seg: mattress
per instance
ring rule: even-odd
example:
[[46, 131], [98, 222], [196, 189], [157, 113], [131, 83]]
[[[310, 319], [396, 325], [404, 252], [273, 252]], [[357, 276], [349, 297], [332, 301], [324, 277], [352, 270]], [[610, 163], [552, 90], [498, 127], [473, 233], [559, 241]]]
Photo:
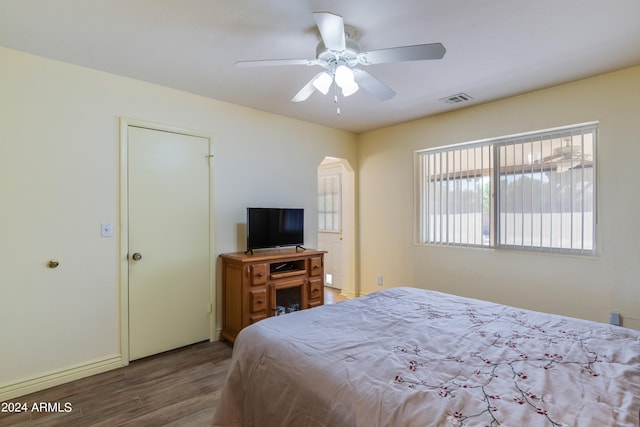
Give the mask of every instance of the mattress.
[[626, 328], [532, 311], [417, 288], [393, 288], [348, 301], [265, 319], [242, 330], [235, 341], [231, 367], [214, 414], [213, 427], [244, 426], [248, 427], [453, 426], [640, 426], [640, 332]]

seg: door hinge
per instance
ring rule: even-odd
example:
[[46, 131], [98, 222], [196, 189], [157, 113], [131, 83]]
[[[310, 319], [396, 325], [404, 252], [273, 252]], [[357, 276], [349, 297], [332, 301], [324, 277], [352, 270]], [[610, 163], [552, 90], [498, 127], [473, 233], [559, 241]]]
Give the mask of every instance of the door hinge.
[[208, 305], [208, 312], [209, 314], [212, 313], [212, 305], [210, 302]]

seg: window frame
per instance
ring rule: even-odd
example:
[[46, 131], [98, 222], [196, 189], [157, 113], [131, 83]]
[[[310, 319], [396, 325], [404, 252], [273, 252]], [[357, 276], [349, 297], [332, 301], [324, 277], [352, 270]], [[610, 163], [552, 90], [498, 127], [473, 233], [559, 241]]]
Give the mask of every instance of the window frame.
[[[322, 185], [324, 192], [317, 191], [318, 205], [318, 232], [325, 233], [342, 233], [342, 175], [337, 172], [331, 172], [318, 175], [318, 187], [320, 187], [322, 181], [325, 181]], [[326, 181], [335, 180], [332, 186], [335, 185], [335, 191], [326, 191], [327, 188]], [[327, 202], [330, 201], [331, 208], [327, 210]], [[331, 227], [327, 228], [327, 223], [331, 223]]]
[[[598, 203], [597, 190], [598, 184], [597, 151], [599, 132], [599, 121], [589, 122], [536, 131], [418, 150], [414, 151], [414, 169], [415, 173], [414, 190], [415, 201], [414, 218], [414, 244], [430, 246], [456, 246], [489, 249], [499, 249], [518, 250], [586, 256], [594, 256], [599, 254], [598, 235]], [[538, 245], [533, 245], [533, 231], [531, 231], [531, 242], [524, 244], [526, 235], [523, 227], [520, 233], [522, 244], [510, 244], [503, 241], [501, 215], [507, 216], [507, 211], [501, 212], [500, 199], [502, 189], [501, 178], [507, 176], [505, 169], [501, 169], [500, 158], [501, 147], [518, 147], [524, 153], [525, 144], [530, 144], [533, 151], [533, 142], [539, 142], [542, 148], [547, 142], [552, 152], [554, 147], [552, 140], [580, 135], [583, 139], [586, 134], [592, 135], [591, 145], [592, 151], [589, 160], [583, 153], [579, 167], [571, 166], [571, 178], [575, 170], [582, 170], [583, 175], [579, 183], [585, 182], [584, 171], [591, 168], [592, 200], [591, 206], [584, 205], [578, 210], [570, 209], [571, 222], [577, 211], [582, 221], [579, 249], [575, 247], [571, 236], [571, 247], [564, 247], [562, 237], [560, 247], [555, 246], [551, 236], [552, 230], [543, 230], [544, 216], [553, 216], [553, 211], [547, 212], [541, 207], [530, 211], [532, 230], [535, 220], [540, 222], [540, 237]], [[451, 241], [446, 238], [434, 238], [435, 231], [426, 228], [430, 221], [437, 221], [425, 217], [426, 207], [431, 202], [425, 199], [425, 188], [430, 180], [435, 181], [433, 171], [425, 172], [425, 157], [445, 153], [452, 153], [480, 147], [488, 147], [492, 158], [489, 175], [489, 239], [481, 244]], [[510, 167], [514, 170], [514, 181], [519, 177], [523, 178], [529, 176], [532, 183], [535, 173], [545, 174], [544, 160], [541, 156], [537, 171], [532, 164], [531, 171], [525, 169], [524, 161], [520, 166], [516, 162], [511, 166], [505, 164], [504, 168]], [[472, 169], [468, 167], [460, 172], [454, 172], [453, 178], [441, 179], [449, 185], [457, 179], [470, 179], [472, 172], [484, 175], [484, 164], [481, 169]], [[585, 212], [591, 215], [591, 230], [585, 229]], [[455, 210], [445, 216], [461, 216], [466, 212]], [[571, 188], [572, 194], [579, 185], [577, 181], [572, 181]], [[559, 192], [550, 194], [550, 203], [554, 203], [553, 198], [558, 196]], [[592, 246], [585, 249], [585, 238]], [[548, 246], [542, 245], [546, 238], [550, 241]], [[562, 172], [557, 165], [554, 173]], [[516, 173], [518, 166], [522, 169], [521, 174]], [[517, 196], [524, 198], [524, 190]], [[549, 231], [549, 236], [545, 235], [545, 231]], [[586, 148], [583, 141], [582, 149]], [[587, 166], [585, 160], [590, 161]], [[459, 178], [454, 175], [459, 173]], [[471, 215], [467, 210], [466, 215]], [[531, 190], [533, 195], [533, 183]]]

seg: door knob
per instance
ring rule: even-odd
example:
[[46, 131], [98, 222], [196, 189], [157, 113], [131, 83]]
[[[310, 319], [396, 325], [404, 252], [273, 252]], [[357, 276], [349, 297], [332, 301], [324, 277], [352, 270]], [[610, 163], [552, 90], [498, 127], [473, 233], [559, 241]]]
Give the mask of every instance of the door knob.
[[132, 255], [132, 259], [137, 261], [141, 259], [142, 257], [143, 256], [139, 253], [137, 252]]

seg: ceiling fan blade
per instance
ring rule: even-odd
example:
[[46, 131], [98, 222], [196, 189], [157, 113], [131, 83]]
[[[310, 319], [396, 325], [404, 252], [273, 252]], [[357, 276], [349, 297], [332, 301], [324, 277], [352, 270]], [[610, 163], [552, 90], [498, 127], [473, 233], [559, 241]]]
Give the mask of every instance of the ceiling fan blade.
[[441, 43], [434, 43], [432, 44], [427, 44], [390, 48], [377, 50], [366, 52], [362, 52], [358, 54], [358, 60], [361, 64], [366, 65], [384, 63], [409, 61], [424, 60], [441, 59], [447, 51]]
[[313, 94], [316, 89], [313, 84], [316, 79], [324, 72], [320, 72], [313, 77], [291, 100], [291, 102], [301, 102], [307, 99]]
[[323, 40], [325, 47], [330, 50], [343, 51], [346, 49], [346, 41], [344, 29], [343, 17], [327, 12], [314, 12], [313, 15]]
[[[554, 161], [561, 158], [561, 156], [557, 155], [549, 155], [551, 156], [547, 156], [543, 157], [542, 162], [543, 163], [553, 162]], [[539, 159], [538, 162], [540, 162]]]
[[251, 67], [276, 66], [291, 65], [305, 65], [309, 66], [321, 64], [315, 59], [274, 59], [270, 60], [260, 60], [238, 61], [235, 64], [236, 67], [246, 68]]
[[395, 96], [395, 92], [369, 73], [363, 70], [357, 68], [353, 68], [354, 78], [358, 85], [381, 100], [388, 100]]

